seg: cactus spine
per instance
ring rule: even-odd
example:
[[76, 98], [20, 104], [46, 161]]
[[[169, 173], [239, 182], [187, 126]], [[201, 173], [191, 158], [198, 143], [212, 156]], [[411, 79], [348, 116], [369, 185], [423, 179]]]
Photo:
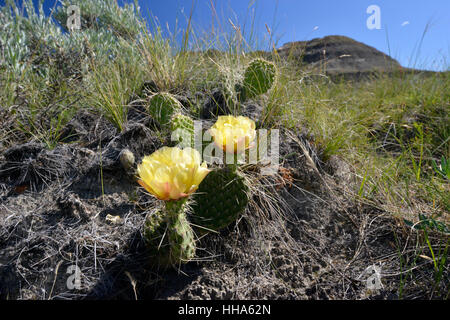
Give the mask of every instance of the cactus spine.
[[186, 216], [186, 198], [174, 201], [165, 201], [165, 212], [158, 211], [148, 216], [144, 226], [144, 236], [150, 248], [150, 254], [156, 258], [158, 263], [163, 266], [176, 265], [187, 262], [194, 258], [196, 248], [194, 234]]

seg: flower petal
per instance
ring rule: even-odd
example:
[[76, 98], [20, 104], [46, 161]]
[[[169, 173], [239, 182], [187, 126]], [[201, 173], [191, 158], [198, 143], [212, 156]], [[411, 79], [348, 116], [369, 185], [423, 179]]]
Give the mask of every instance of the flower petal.
[[143, 158], [142, 163], [138, 165], [137, 171], [139, 178], [138, 183], [157, 198], [163, 200], [174, 200], [187, 196], [196, 190], [201, 182], [209, 171], [206, 166], [206, 163], [201, 164], [201, 158], [200, 154], [197, 150], [190, 148], [181, 149], [177, 148], [163, 147], [152, 154]]

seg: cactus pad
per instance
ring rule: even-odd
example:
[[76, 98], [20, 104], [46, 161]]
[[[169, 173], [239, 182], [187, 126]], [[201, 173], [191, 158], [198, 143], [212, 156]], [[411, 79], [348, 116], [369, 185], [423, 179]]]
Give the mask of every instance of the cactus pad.
[[173, 115], [174, 114], [180, 112], [182, 108], [181, 104], [175, 97], [168, 93], [158, 93], [150, 97], [148, 106], [148, 110], [150, 114], [161, 126], [165, 126], [169, 124]]
[[183, 212], [169, 222], [169, 230], [168, 237], [170, 245], [170, 257], [172, 264], [177, 265], [181, 263], [185, 263], [189, 261], [194, 258], [196, 249], [193, 231], [186, 217], [186, 214]]
[[171, 125], [171, 129], [173, 141], [177, 141], [180, 148], [190, 147], [194, 147], [194, 123], [190, 117], [177, 113], [172, 116]]
[[240, 214], [245, 210], [248, 200], [247, 192], [248, 188], [245, 183], [243, 178], [228, 168], [222, 169], [210, 172], [200, 185], [198, 190], [193, 197], [194, 201], [192, 205], [193, 212], [192, 217], [193, 223], [207, 229], [218, 230], [224, 228], [237, 219]]
[[193, 231], [183, 211], [175, 215], [162, 211], [157, 211], [147, 215], [144, 227], [144, 238], [147, 244], [150, 256], [154, 259], [155, 264], [165, 267], [172, 265], [175, 266], [181, 263], [185, 263], [194, 258], [196, 249]]
[[152, 258], [156, 262], [161, 265], [170, 265], [170, 245], [166, 234], [167, 225], [164, 219], [164, 214], [160, 211], [156, 211], [147, 215], [144, 226], [143, 235], [148, 248], [149, 253]]
[[257, 96], [265, 93], [271, 88], [275, 80], [276, 72], [276, 68], [273, 63], [260, 58], [252, 60], [246, 69], [244, 75], [244, 79], [241, 87], [239, 88], [241, 97], [241, 101], [253, 98]]

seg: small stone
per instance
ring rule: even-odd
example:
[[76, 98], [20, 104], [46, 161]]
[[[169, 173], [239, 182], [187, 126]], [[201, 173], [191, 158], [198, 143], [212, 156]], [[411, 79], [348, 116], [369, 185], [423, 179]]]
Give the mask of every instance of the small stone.
[[110, 214], [107, 214], [107, 216], [105, 218], [106, 221], [112, 224], [120, 224], [122, 221], [123, 220], [119, 217], [121, 216], [114, 216]]
[[119, 158], [121, 163], [125, 170], [129, 170], [132, 169], [135, 162], [135, 158], [133, 153], [128, 149], [123, 149], [120, 153]]

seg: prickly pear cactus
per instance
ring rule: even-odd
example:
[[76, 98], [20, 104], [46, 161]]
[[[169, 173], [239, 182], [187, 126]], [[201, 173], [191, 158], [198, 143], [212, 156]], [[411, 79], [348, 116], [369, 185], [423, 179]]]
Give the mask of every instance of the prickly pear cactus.
[[271, 88], [275, 80], [276, 74], [276, 68], [273, 63], [260, 58], [255, 58], [257, 59], [252, 60], [246, 69], [244, 75], [244, 79], [241, 85], [237, 87], [239, 91], [240, 95], [240, 100], [244, 101], [265, 93]]
[[243, 178], [234, 171], [229, 168], [222, 169], [210, 172], [207, 177], [203, 180], [193, 198], [193, 202], [192, 206], [193, 212], [191, 218], [194, 224], [201, 226], [203, 231], [207, 231], [205, 228], [216, 231], [224, 228], [237, 219], [240, 214], [244, 211], [248, 203], [248, 199], [247, 192], [248, 188], [245, 183]]
[[160, 266], [166, 267], [171, 266], [176, 266], [182, 263], [186, 263], [195, 257], [196, 246], [193, 231], [186, 217], [183, 201], [171, 201], [166, 204], [166, 210], [153, 212], [147, 216], [144, 226], [144, 237], [148, 246], [150, 255], [155, 258], [155, 262]]
[[186, 217], [186, 215], [184, 212], [175, 218], [174, 216], [169, 222], [169, 228], [168, 237], [170, 245], [170, 257], [172, 265], [177, 265], [181, 263], [186, 263], [194, 258], [196, 249], [193, 231]]
[[161, 126], [165, 126], [169, 125], [172, 117], [175, 113], [179, 113], [181, 111], [182, 107], [181, 103], [172, 95], [168, 93], [162, 92], [164, 93], [157, 93], [150, 97], [148, 106], [148, 110], [150, 114]]
[[190, 117], [177, 113], [172, 116], [171, 125], [172, 141], [176, 141], [180, 148], [190, 147], [194, 147], [194, 123]]
[[162, 211], [156, 211], [147, 215], [144, 226], [143, 234], [151, 257], [155, 259], [155, 264], [163, 265], [165, 266], [170, 265], [170, 245], [167, 236], [165, 236], [167, 225]]

